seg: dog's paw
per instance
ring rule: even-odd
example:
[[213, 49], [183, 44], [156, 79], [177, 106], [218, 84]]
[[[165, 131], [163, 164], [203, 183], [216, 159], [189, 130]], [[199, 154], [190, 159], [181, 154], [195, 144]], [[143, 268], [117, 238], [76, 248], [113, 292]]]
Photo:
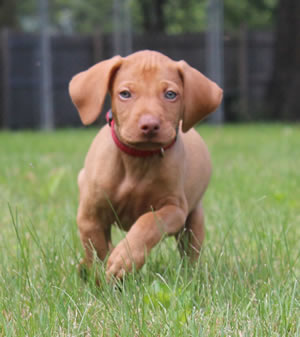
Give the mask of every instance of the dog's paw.
[[141, 268], [145, 261], [145, 254], [144, 247], [140, 247], [136, 244], [132, 244], [125, 238], [118, 244], [112, 252], [107, 262], [106, 275], [107, 279], [109, 280], [114, 277], [120, 279], [124, 277], [125, 273], [130, 272], [135, 268], [137, 270]]
[[89, 277], [89, 267], [84, 259], [81, 259], [81, 260], [78, 265], [77, 269], [79, 277], [86, 283]]
[[87, 264], [85, 260], [83, 260], [85, 259], [81, 260], [78, 266], [78, 273], [80, 278], [85, 282], [87, 282], [91, 280], [93, 282], [95, 282], [96, 286], [100, 286], [101, 284], [99, 275], [97, 271], [97, 269], [93, 268]]
[[87, 282], [88, 278], [88, 268], [84, 263], [80, 263], [78, 267], [78, 273], [80, 278], [85, 282]]

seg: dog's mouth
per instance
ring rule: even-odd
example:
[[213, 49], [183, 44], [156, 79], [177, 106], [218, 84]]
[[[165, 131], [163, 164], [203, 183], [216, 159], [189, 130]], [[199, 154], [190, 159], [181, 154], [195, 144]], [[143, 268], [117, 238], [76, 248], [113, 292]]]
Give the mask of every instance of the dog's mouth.
[[[138, 128], [134, 125], [135, 126], [127, 125], [113, 125], [113, 132], [115, 135], [115, 142], [120, 142], [120, 148], [123, 148], [126, 153], [126, 151], [148, 152], [149, 153], [163, 153], [165, 150], [170, 148], [176, 142], [180, 125], [174, 125], [170, 123], [166, 124], [162, 128], [161, 124], [158, 131], [154, 130], [156, 132], [144, 132], [143, 128]], [[126, 147], [128, 149], [124, 149], [124, 145]], [[147, 154], [143, 153], [142, 156]]]
[[169, 129], [168, 132], [162, 133], [158, 135], [151, 137], [146, 137], [139, 135], [134, 135], [126, 133], [120, 132], [116, 129], [116, 133], [120, 141], [124, 144], [132, 148], [139, 150], [154, 151], [166, 147], [170, 144], [174, 142], [177, 137], [177, 130]]
[[157, 150], [168, 145], [169, 143], [166, 144], [161, 142], [145, 141], [129, 141], [125, 142], [128, 146], [139, 150], [148, 150], [150, 151]]

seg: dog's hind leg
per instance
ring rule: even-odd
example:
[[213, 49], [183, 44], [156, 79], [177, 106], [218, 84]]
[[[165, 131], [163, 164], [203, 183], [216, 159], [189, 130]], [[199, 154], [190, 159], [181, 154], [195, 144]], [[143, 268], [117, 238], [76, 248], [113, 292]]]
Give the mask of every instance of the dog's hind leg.
[[187, 218], [184, 229], [176, 235], [179, 251], [181, 256], [188, 255], [192, 261], [197, 261], [205, 235], [204, 220], [204, 215], [203, 208], [201, 202], [199, 202], [195, 209], [191, 212]]

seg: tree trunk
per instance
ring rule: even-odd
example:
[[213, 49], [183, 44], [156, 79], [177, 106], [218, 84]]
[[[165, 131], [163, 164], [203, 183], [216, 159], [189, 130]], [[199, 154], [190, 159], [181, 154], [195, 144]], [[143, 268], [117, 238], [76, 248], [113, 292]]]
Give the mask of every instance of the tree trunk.
[[15, 28], [17, 24], [16, 15], [16, 4], [15, 0], [0, 0], [0, 29], [3, 28]]
[[274, 66], [273, 73], [268, 92], [266, 104], [269, 112], [269, 117], [281, 120], [300, 120], [300, 0], [279, 0], [278, 16], [277, 21], [277, 28], [275, 37]]
[[166, 27], [166, 19], [164, 11], [164, 7], [166, 2], [166, 0], [140, 0], [140, 6], [143, 16], [143, 23], [144, 31], [150, 33], [160, 33], [165, 31]]

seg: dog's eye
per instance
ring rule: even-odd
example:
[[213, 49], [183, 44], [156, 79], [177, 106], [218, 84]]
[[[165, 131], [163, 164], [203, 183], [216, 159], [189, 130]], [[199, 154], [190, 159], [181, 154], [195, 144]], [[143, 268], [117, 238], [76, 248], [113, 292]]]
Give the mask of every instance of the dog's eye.
[[120, 92], [119, 95], [122, 99], [129, 99], [131, 97], [131, 93], [127, 90], [124, 90]]
[[168, 91], [166, 91], [164, 95], [166, 99], [170, 100], [174, 100], [177, 96], [177, 95], [174, 91], [170, 90]]

